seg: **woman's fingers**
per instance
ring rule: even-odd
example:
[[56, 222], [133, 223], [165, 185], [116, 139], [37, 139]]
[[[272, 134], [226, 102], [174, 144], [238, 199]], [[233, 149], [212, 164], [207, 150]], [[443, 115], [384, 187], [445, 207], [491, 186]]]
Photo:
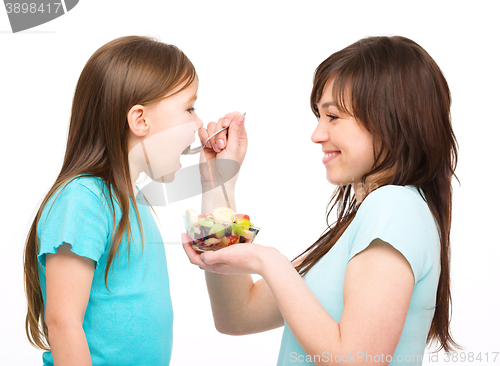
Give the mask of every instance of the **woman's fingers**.
[[205, 264], [198, 253], [192, 248], [190, 238], [186, 235], [188, 234], [183, 233], [181, 237], [183, 248], [188, 256], [189, 259], [191, 263], [200, 266], [204, 266]]
[[[220, 151], [220, 150], [217, 144], [217, 135], [215, 135], [210, 138], [210, 143], [215, 152], [219, 153]], [[210, 136], [214, 134], [217, 130], [218, 131], [220, 123], [218, 122], [211, 122], [212, 126], [211, 130], [209, 131]]]
[[[217, 145], [220, 150], [223, 150], [227, 145], [227, 137], [228, 129], [226, 129], [217, 134], [216, 137]], [[229, 126], [230, 122], [230, 119], [229, 119], [225, 117], [219, 119], [219, 123], [217, 125], [217, 130], [221, 129], [221, 128]]]
[[[228, 135], [229, 133], [230, 139], [229, 144], [234, 151], [238, 150], [241, 145], [242, 141], [242, 136], [246, 142], [246, 133], [244, 130], [244, 126], [245, 116], [239, 115], [233, 119], [229, 128]], [[242, 135], [243, 132], [243, 137]]]
[[244, 120], [245, 117], [238, 112], [232, 112], [221, 118], [216, 122], [209, 122], [206, 129], [200, 129], [200, 140], [204, 141], [210, 136], [221, 129], [225, 127], [230, 127], [215, 135], [210, 139], [205, 146], [213, 149], [217, 154], [227, 147], [228, 135], [230, 129], [231, 129], [230, 125], [240, 120]]
[[[203, 143], [208, 137], [209, 136], [206, 128], [200, 128], [198, 131], [198, 133], [201, 143]], [[204, 146], [207, 147], [207, 145]]]
[[[218, 153], [222, 150], [221, 145], [219, 142], [220, 139], [222, 139], [222, 135], [225, 134], [225, 130], [215, 135], [210, 139], [211, 145], [212, 145], [214, 150]], [[212, 132], [211, 130], [211, 134], [215, 133], [215, 132], [220, 130], [223, 126], [222, 127], [223, 122], [223, 118], [222, 118], [218, 120], [218, 121], [214, 126], [214, 128]], [[224, 139], [225, 141], [225, 136]]]
[[[216, 273], [220, 273], [221, 264], [215, 263], [211, 265], [206, 264], [199, 253], [194, 250], [191, 245], [191, 242], [188, 236], [184, 232], [181, 237], [183, 248], [188, 256], [192, 264], [197, 265], [200, 269], [205, 270]], [[203, 253], [204, 255], [207, 253]]]
[[[207, 138], [213, 134], [216, 130], [216, 123], [214, 122], [209, 122], [207, 125], [207, 132], [208, 134], [206, 138]], [[214, 146], [214, 141], [215, 140], [213, 137], [208, 141], [206, 146], [215, 150], [216, 151], [215, 147]], [[204, 142], [206, 140], [205, 138]]]

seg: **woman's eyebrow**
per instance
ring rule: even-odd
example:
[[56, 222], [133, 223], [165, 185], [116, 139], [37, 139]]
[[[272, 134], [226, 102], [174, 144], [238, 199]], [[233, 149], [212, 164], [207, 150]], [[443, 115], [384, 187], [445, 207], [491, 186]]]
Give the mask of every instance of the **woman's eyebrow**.
[[188, 104], [197, 99], [197, 94], [194, 94], [186, 103]]
[[335, 106], [336, 105], [332, 102], [326, 102], [322, 104], [321, 107], [322, 109], [326, 109], [331, 106]]

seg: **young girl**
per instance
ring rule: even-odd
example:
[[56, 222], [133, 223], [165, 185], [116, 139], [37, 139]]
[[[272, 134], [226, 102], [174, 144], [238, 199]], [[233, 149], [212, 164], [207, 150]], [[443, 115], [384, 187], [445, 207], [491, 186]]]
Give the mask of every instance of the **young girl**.
[[[449, 262], [452, 192], [451, 180], [456, 166], [457, 148], [450, 121], [450, 96], [447, 83], [436, 63], [418, 44], [404, 37], [374, 37], [361, 40], [328, 57], [316, 70], [311, 97], [311, 107], [319, 122], [311, 140], [322, 147], [327, 181], [338, 186], [330, 203], [338, 204], [337, 222], [313, 244], [291, 262], [273, 247], [256, 244], [234, 245], [218, 251], [198, 254], [190, 247], [188, 238], [183, 234], [184, 248], [191, 261], [205, 270], [216, 328], [223, 333], [237, 335], [257, 333], [285, 325], [277, 365], [390, 364], [421, 365], [426, 344], [437, 340], [446, 352], [457, 346], [450, 334], [450, 273]], [[204, 214], [215, 207], [213, 191], [204, 195]], [[251, 273], [262, 275], [262, 279], [253, 284]], [[219, 274], [238, 274], [225, 277]]]
[[[161, 236], [148, 205], [147, 198], [139, 193], [135, 183], [142, 170], [157, 182], [171, 181], [180, 167], [179, 156], [194, 140], [195, 132], [204, 125], [194, 112], [198, 81], [194, 66], [179, 49], [148, 37], [130, 36], [116, 39], [98, 49], [84, 67], [75, 90], [66, 153], [60, 174], [43, 201], [29, 232], [24, 255], [25, 285], [28, 301], [26, 328], [28, 338], [33, 345], [47, 351], [43, 355], [44, 365], [168, 365], [171, 357], [173, 315], [165, 253]], [[229, 135], [240, 133], [244, 126], [232, 124], [233, 119], [242, 122], [243, 118], [240, 114], [228, 115]]]

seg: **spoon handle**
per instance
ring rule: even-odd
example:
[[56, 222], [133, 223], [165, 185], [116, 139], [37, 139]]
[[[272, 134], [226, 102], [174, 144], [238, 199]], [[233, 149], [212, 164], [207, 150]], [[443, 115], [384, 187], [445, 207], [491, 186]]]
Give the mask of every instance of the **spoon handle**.
[[[203, 149], [204, 148], [207, 141], [215, 135], [219, 133], [225, 129], [226, 129], [230, 126], [229, 125], [225, 127], [224, 127], [219, 130], [215, 132], [207, 138], [207, 140], [202, 144], [201, 149]], [[246, 112], [242, 112], [244, 113], [241, 115], [245, 116], [246, 114]]]
[[[206, 139], [199, 147], [191, 149], [191, 147], [189, 146], [180, 154], [184, 155], [188, 155], [195, 154], [200, 152], [204, 149], [207, 142], [215, 135], [228, 128], [230, 126], [226, 126], [215, 132]], [[245, 112], [241, 115], [245, 116], [246, 114], [246, 112]]]

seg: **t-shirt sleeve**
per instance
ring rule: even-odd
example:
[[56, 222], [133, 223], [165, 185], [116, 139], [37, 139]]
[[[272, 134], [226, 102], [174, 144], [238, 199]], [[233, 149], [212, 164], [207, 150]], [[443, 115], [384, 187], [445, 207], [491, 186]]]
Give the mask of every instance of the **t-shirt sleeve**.
[[37, 226], [37, 232], [39, 240], [38, 261], [45, 268], [45, 253], [55, 253], [60, 245], [67, 243], [71, 245], [71, 251], [77, 255], [86, 257], [95, 261], [97, 267], [102, 259], [107, 247], [109, 226], [104, 204], [92, 190], [78, 182], [72, 181], [66, 186], [56, 192], [49, 200], [45, 206]]
[[400, 252], [407, 260], [411, 266], [416, 284], [426, 273], [429, 269], [430, 251], [435, 243], [435, 238], [432, 234], [432, 226], [429, 222], [429, 212], [426, 212], [427, 204], [417, 194], [402, 186], [395, 187], [382, 187], [369, 194], [362, 203], [355, 216], [359, 215], [350, 245], [349, 260], [368, 247], [373, 240], [378, 238], [388, 243]]

